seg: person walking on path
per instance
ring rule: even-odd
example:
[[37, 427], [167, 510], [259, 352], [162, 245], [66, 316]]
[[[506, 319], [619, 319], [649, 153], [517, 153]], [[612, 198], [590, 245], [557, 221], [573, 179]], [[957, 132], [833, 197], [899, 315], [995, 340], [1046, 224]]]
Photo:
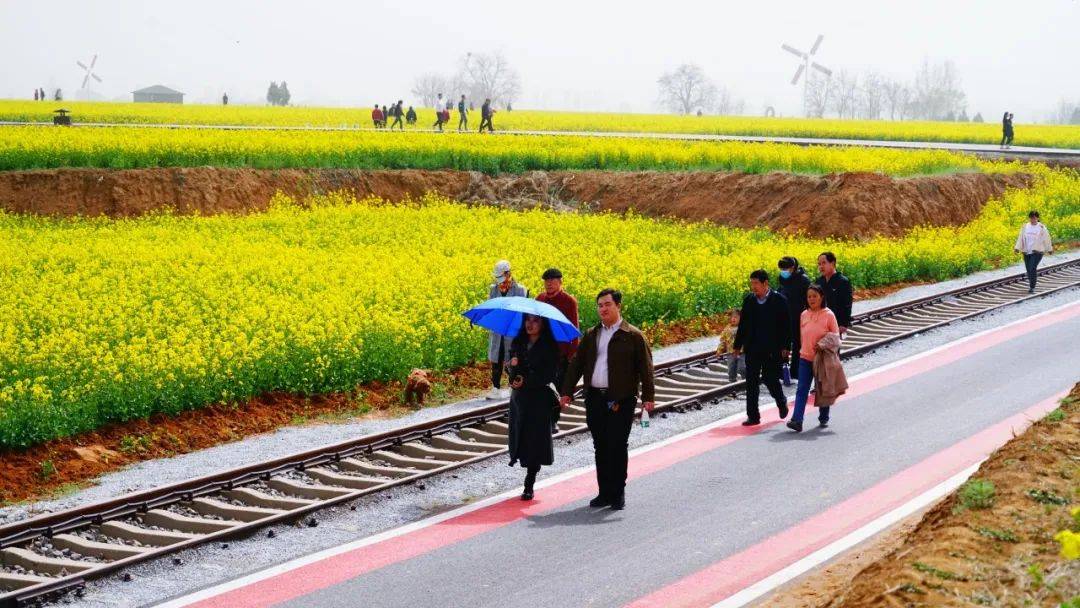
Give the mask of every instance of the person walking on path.
[[486, 98], [481, 108], [481, 120], [479, 132], [483, 134], [485, 126], [491, 134], [494, 132], [492, 121], [494, 111], [492, 107], [490, 98]]
[[227, 92], [224, 92], [222, 98], [222, 104], [223, 106], [227, 106], [229, 102], [229, 98], [227, 94]]
[[441, 132], [443, 131], [443, 112], [445, 109], [445, 104], [442, 93], [438, 93], [437, 98], [434, 104], [434, 108], [436, 116], [436, 120], [432, 128]]
[[467, 96], [462, 95], [457, 105], [457, 107], [459, 114], [459, 118], [458, 131], [460, 132], [468, 130], [468, 121], [467, 112], [468, 112], [465, 101]]
[[727, 369], [728, 383], [734, 383], [737, 379], [741, 369], [741, 375], [746, 378], [745, 363], [744, 355], [735, 356], [733, 352], [734, 346], [734, 341], [742, 313], [737, 309], [732, 309], [729, 314], [729, 322], [727, 326], [721, 330], [716, 354], [721, 357], [728, 357]]
[[560, 405], [565, 408], [571, 401], [578, 380], [584, 377], [586, 420], [593, 441], [597, 480], [599, 492], [588, 504], [594, 508], [608, 506], [615, 511], [625, 509], [625, 489], [628, 459], [628, 441], [640, 387], [643, 411], [653, 411], [655, 396], [652, 356], [648, 342], [639, 329], [622, 319], [622, 293], [608, 287], [598, 293], [596, 303], [600, 323], [588, 331], [582, 339], [578, 351], [571, 361], [562, 386]]
[[1014, 136], [1013, 125], [1013, 116], [1010, 112], [1005, 112], [1002, 123], [1003, 134], [1000, 146], [1003, 149], [1008, 149], [1011, 145]]
[[509, 370], [513, 392], [510, 399], [508, 448], [511, 467], [518, 463], [527, 469], [521, 500], [532, 500], [534, 493], [534, 483], [541, 466], [553, 464], [552, 414], [558, 407], [558, 395], [555, 388], [559, 351], [547, 320], [539, 316], [524, 315], [522, 329], [512, 343]]
[[792, 376], [797, 375], [799, 362], [800, 340], [799, 322], [801, 313], [807, 308], [807, 291], [811, 284], [810, 280], [796, 258], [789, 256], [785, 256], [778, 261], [780, 292], [786, 298], [792, 323], [792, 337], [791, 358], [789, 363]]
[[381, 128], [383, 119], [383, 115], [382, 111], [378, 105], [376, 104], [371, 112], [371, 116], [374, 128]]
[[[578, 304], [577, 299], [562, 289], [562, 272], [557, 268], [549, 268], [543, 274], [544, 290], [535, 298], [539, 301], [550, 304], [557, 309], [577, 328], [579, 324]], [[576, 352], [579, 342], [579, 338], [572, 341], [558, 344], [559, 355], [555, 385], [561, 388], [570, 361]], [[553, 413], [551, 425], [553, 433], [557, 431], [557, 424], [560, 417], [560, 409], [556, 408]]]
[[1034, 293], [1037, 280], [1037, 268], [1044, 255], [1052, 254], [1053, 248], [1051, 238], [1046, 226], [1040, 222], [1039, 211], [1033, 210], [1028, 213], [1028, 221], [1021, 228], [1013, 250], [1017, 253], [1022, 253], [1029, 285], [1029, 294]]
[[760, 423], [759, 398], [762, 380], [776, 403], [781, 420], [788, 415], [787, 400], [780, 382], [781, 365], [790, 356], [791, 326], [787, 304], [783, 296], [770, 288], [768, 273], [761, 268], [750, 273], [750, 293], [744, 298], [739, 325], [736, 334], [733, 353], [737, 356], [745, 353], [746, 371], [746, 409], [747, 417], [742, 426], [753, 426]]
[[826, 306], [835, 314], [839, 328], [839, 332], [842, 338], [850, 328], [853, 297], [853, 289], [849, 280], [836, 269], [837, 258], [832, 251], [826, 251], [818, 256], [818, 267], [820, 275], [814, 283], [823, 288], [826, 296]]
[[[818, 344], [825, 335], [831, 333], [839, 335], [839, 328], [835, 315], [826, 305], [824, 289], [817, 285], [809, 285], [807, 293], [808, 308], [800, 313], [799, 322], [799, 330], [801, 335], [798, 365], [795, 369], [798, 379], [793, 414], [787, 426], [798, 433], [802, 431], [805, 408], [807, 403], [811, 384], [815, 380], [814, 371], [815, 358], [818, 352]], [[827, 406], [819, 408], [819, 422], [822, 427], [827, 426], [829, 418], [829, 408]]]
[[39, 95], [39, 91], [40, 90], [36, 89], [34, 91], [34, 101], [39, 101], [40, 99]]
[[406, 113], [406, 124], [411, 125], [415, 125], [417, 121], [417, 115], [413, 107], [411, 105]]
[[[491, 371], [492, 389], [485, 398], [492, 400], [510, 397], [509, 390], [502, 390], [502, 376], [509, 361], [512, 344], [512, 338], [506, 337], [491, 331], [489, 334], [488, 359], [491, 364]], [[488, 299], [500, 297], [529, 297], [528, 289], [514, 280], [512, 276], [510, 263], [505, 260], [501, 260], [496, 263], [493, 274], [495, 281], [489, 288]]]
[[403, 100], [399, 100], [391, 109], [391, 114], [394, 118], [393, 122], [389, 127], [391, 131], [395, 126], [399, 127], [399, 130], [403, 131], [404, 127], [402, 122], [403, 114], [402, 106], [403, 104]]

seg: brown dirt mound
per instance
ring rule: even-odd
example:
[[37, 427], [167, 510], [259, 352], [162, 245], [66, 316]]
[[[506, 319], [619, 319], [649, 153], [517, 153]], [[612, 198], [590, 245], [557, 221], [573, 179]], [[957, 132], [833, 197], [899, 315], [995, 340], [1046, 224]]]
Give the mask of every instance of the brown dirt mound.
[[986, 202], [1010, 187], [1021, 188], [1031, 185], [1031, 175], [970, 173], [898, 179], [871, 173], [851, 173], [809, 176], [784, 173], [754, 174], [723, 172], [541, 172], [496, 176], [461, 171], [261, 170], [206, 167], [132, 170], [66, 169], [0, 173], [0, 208], [17, 213], [129, 217], [168, 207], [182, 213], [235, 213], [265, 210], [275, 191], [301, 198], [310, 194], [344, 190], [359, 196], [375, 195], [394, 202], [433, 191], [455, 199], [478, 204], [498, 204], [518, 208], [540, 206], [562, 209], [589, 209], [621, 213], [632, 209], [645, 215], [709, 221], [746, 228], [761, 226], [789, 232], [802, 231], [810, 235], [862, 238], [877, 234], [896, 236], [917, 225], [958, 225], [972, 220]]

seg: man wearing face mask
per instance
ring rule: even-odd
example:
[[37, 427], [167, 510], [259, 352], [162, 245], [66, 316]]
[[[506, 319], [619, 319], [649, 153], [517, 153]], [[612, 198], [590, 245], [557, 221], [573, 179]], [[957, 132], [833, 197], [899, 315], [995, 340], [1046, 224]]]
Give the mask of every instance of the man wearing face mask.
[[792, 321], [792, 327], [791, 370], [796, 374], [801, 343], [799, 321], [802, 311], [807, 308], [807, 292], [811, 282], [796, 258], [789, 256], [785, 256], [778, 261], [780, 292], [786, 298], [790, 317]]

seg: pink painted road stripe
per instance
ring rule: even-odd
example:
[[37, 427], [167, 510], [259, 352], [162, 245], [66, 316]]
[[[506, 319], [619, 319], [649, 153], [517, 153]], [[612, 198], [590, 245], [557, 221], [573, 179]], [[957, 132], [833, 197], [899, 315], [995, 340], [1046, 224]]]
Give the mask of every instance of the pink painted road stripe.
[[711, 606], [857, 530], [978, 462], [1005, 443], [1016, 433], [1054, 409], [1067, 391], [1028, 408], [963, 441], [943, 450], [860, 493], [806, 520], [736, 554], [628, 604], [626, 608], [647, 608], [662, 607], [683, 608]]
[[[367, 545], [280, 573], [190, 604], [196, 607], [255, 608], [286, 601], [474, 537], [526, 518], [547, 512], [592, 495], [595, 491], [594, 473], [587, 472], [545, 488], [536, 500], [526, 503], [516, 499], [511, 499], [372, 544]], [[1080, 315], [1080, 303], [967, 339], [950, 348], [936, 351], [868, 374], [853, 382], [845, 399], [868, 393], [942, 366], [1019, 336]], [[631, 480], [653, 473], [758, 432], [781, 422], [775, 418], [756, 427], [743, 427], [738, 423], [713, 428], [631, 458], [627, 477]], [[776, 408], [762, 408], [770, 415]]]

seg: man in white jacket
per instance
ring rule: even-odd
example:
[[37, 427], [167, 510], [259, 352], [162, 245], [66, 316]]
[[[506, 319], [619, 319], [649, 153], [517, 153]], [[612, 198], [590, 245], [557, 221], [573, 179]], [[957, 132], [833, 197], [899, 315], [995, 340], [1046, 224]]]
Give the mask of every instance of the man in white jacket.
[[1037, 279], [1037, 268], [1043, 256], [1052, 252], [1052, 245], [1051, 238], [1047, 229], [1040, 221], [1039, 211], [1032, 210], [1028, 215], [1029, 222], [1024, 224], [1021, 228], [1016, 242], [1014, 246], [1014, 251], [1023, 254], [1029, 285], [1029, 294], [1034, 293]]

